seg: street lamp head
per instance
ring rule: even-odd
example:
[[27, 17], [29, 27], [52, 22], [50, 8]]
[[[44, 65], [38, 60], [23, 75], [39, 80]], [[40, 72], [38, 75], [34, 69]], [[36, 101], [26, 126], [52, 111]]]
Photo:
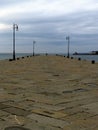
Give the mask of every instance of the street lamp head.
[[17, 24], [13, 24], [13, 28], [15, 31], [15, 28], [17, 32], [18, 30], [18, 25]]
[[37, 43], [35, 42], [37, 41], [33, 41], [33, 44]]
[[66, 40], [69, 40], [69, 36], [68, 37], [67, 35]]
[[16, 25], [16, 31], [18, 31], [18, 25]]

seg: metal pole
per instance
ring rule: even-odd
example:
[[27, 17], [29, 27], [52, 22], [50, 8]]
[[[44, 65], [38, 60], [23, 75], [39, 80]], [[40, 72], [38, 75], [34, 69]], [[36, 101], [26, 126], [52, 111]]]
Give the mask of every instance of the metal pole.
[[15, 60], [15, 24], [13, 24], [13, 60]]
[[18, 25], [17, 24], [13, 24], [13, 60], [15, 60], [15, 28], [17, 32], [18, 30]]
[[65, 38], [67, 39], [65, 40], [68, 40], [68, 52], [67, 56], [69, 59], [70, 54], [69, 53], [69, 49], [70, 41], [70, 37], [69, 36]]
[[70, 41], [70, 37], [68, 37], [68, 59], [69, 57], [69, 47]]
[[35, 45], [34, 47], [35, 41], [33, 41], [33, 57], [35, 55], [34, 51], [35, 47], [34, 49]]

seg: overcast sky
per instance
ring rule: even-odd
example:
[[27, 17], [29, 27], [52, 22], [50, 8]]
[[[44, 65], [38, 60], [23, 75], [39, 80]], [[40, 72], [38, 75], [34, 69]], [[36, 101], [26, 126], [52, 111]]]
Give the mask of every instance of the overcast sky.
[[98, 0], [0, 0], [0, 52], [12, 52], [12, 47], [13, 43], [12, 38], [13, 27], [13, 23], [17, 24], [19, 27], [19, 31], [16, 31], [16, 51], [19, 52], [32, 52], [33, 44], [34, 39], [36, 41], [35, 48], [36, 53], [41, 52], [47, 53], [52, 52], [60, 53], [58, 52], [67, 53], [67, 45], [66, 36], [70, 36], [70, 52], [88, 52], [94, 50], [98, 50]]

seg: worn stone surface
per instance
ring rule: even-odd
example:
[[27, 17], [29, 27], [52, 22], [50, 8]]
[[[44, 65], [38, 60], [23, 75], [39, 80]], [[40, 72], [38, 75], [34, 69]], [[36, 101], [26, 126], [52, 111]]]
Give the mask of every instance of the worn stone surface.
[[31, 130], [20, 126], [12, 126], [10, 127], [6, 127], [5, 130]]
[[[23, 128], [29, 130], [98, 130], [98, 63], [92, 64], [87, 61], [79, 61], [76, 59], [68, 59], [64, 57], [58, 56], [34, 56], [36, 57], [31, 57], [18, 60], [10, 62], [6, 60], [0, 62], [0, 130], [5, 130], [11, 128], [17, 130]], [[17, 126], [17, 128], [14, 127]]]

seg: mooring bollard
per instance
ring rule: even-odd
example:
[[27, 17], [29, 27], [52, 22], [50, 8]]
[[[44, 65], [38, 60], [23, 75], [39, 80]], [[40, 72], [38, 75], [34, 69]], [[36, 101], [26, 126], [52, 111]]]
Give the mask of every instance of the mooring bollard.
[[95, 64], [95, 60], [90, 61], [93, 63], [91, 64]]
[[68, 55], [67, 58], [70, 58]]
[[47, 56], [48, 56], [48, 53], [44, 54]]
[[82, 58], [78, 58], [79, 62], [81, 59]]
[[19, 58], [18, 56], [17, 60], [21, 59]]
[[9, 61], [13, 61], [13, 59], [9, 59]]

